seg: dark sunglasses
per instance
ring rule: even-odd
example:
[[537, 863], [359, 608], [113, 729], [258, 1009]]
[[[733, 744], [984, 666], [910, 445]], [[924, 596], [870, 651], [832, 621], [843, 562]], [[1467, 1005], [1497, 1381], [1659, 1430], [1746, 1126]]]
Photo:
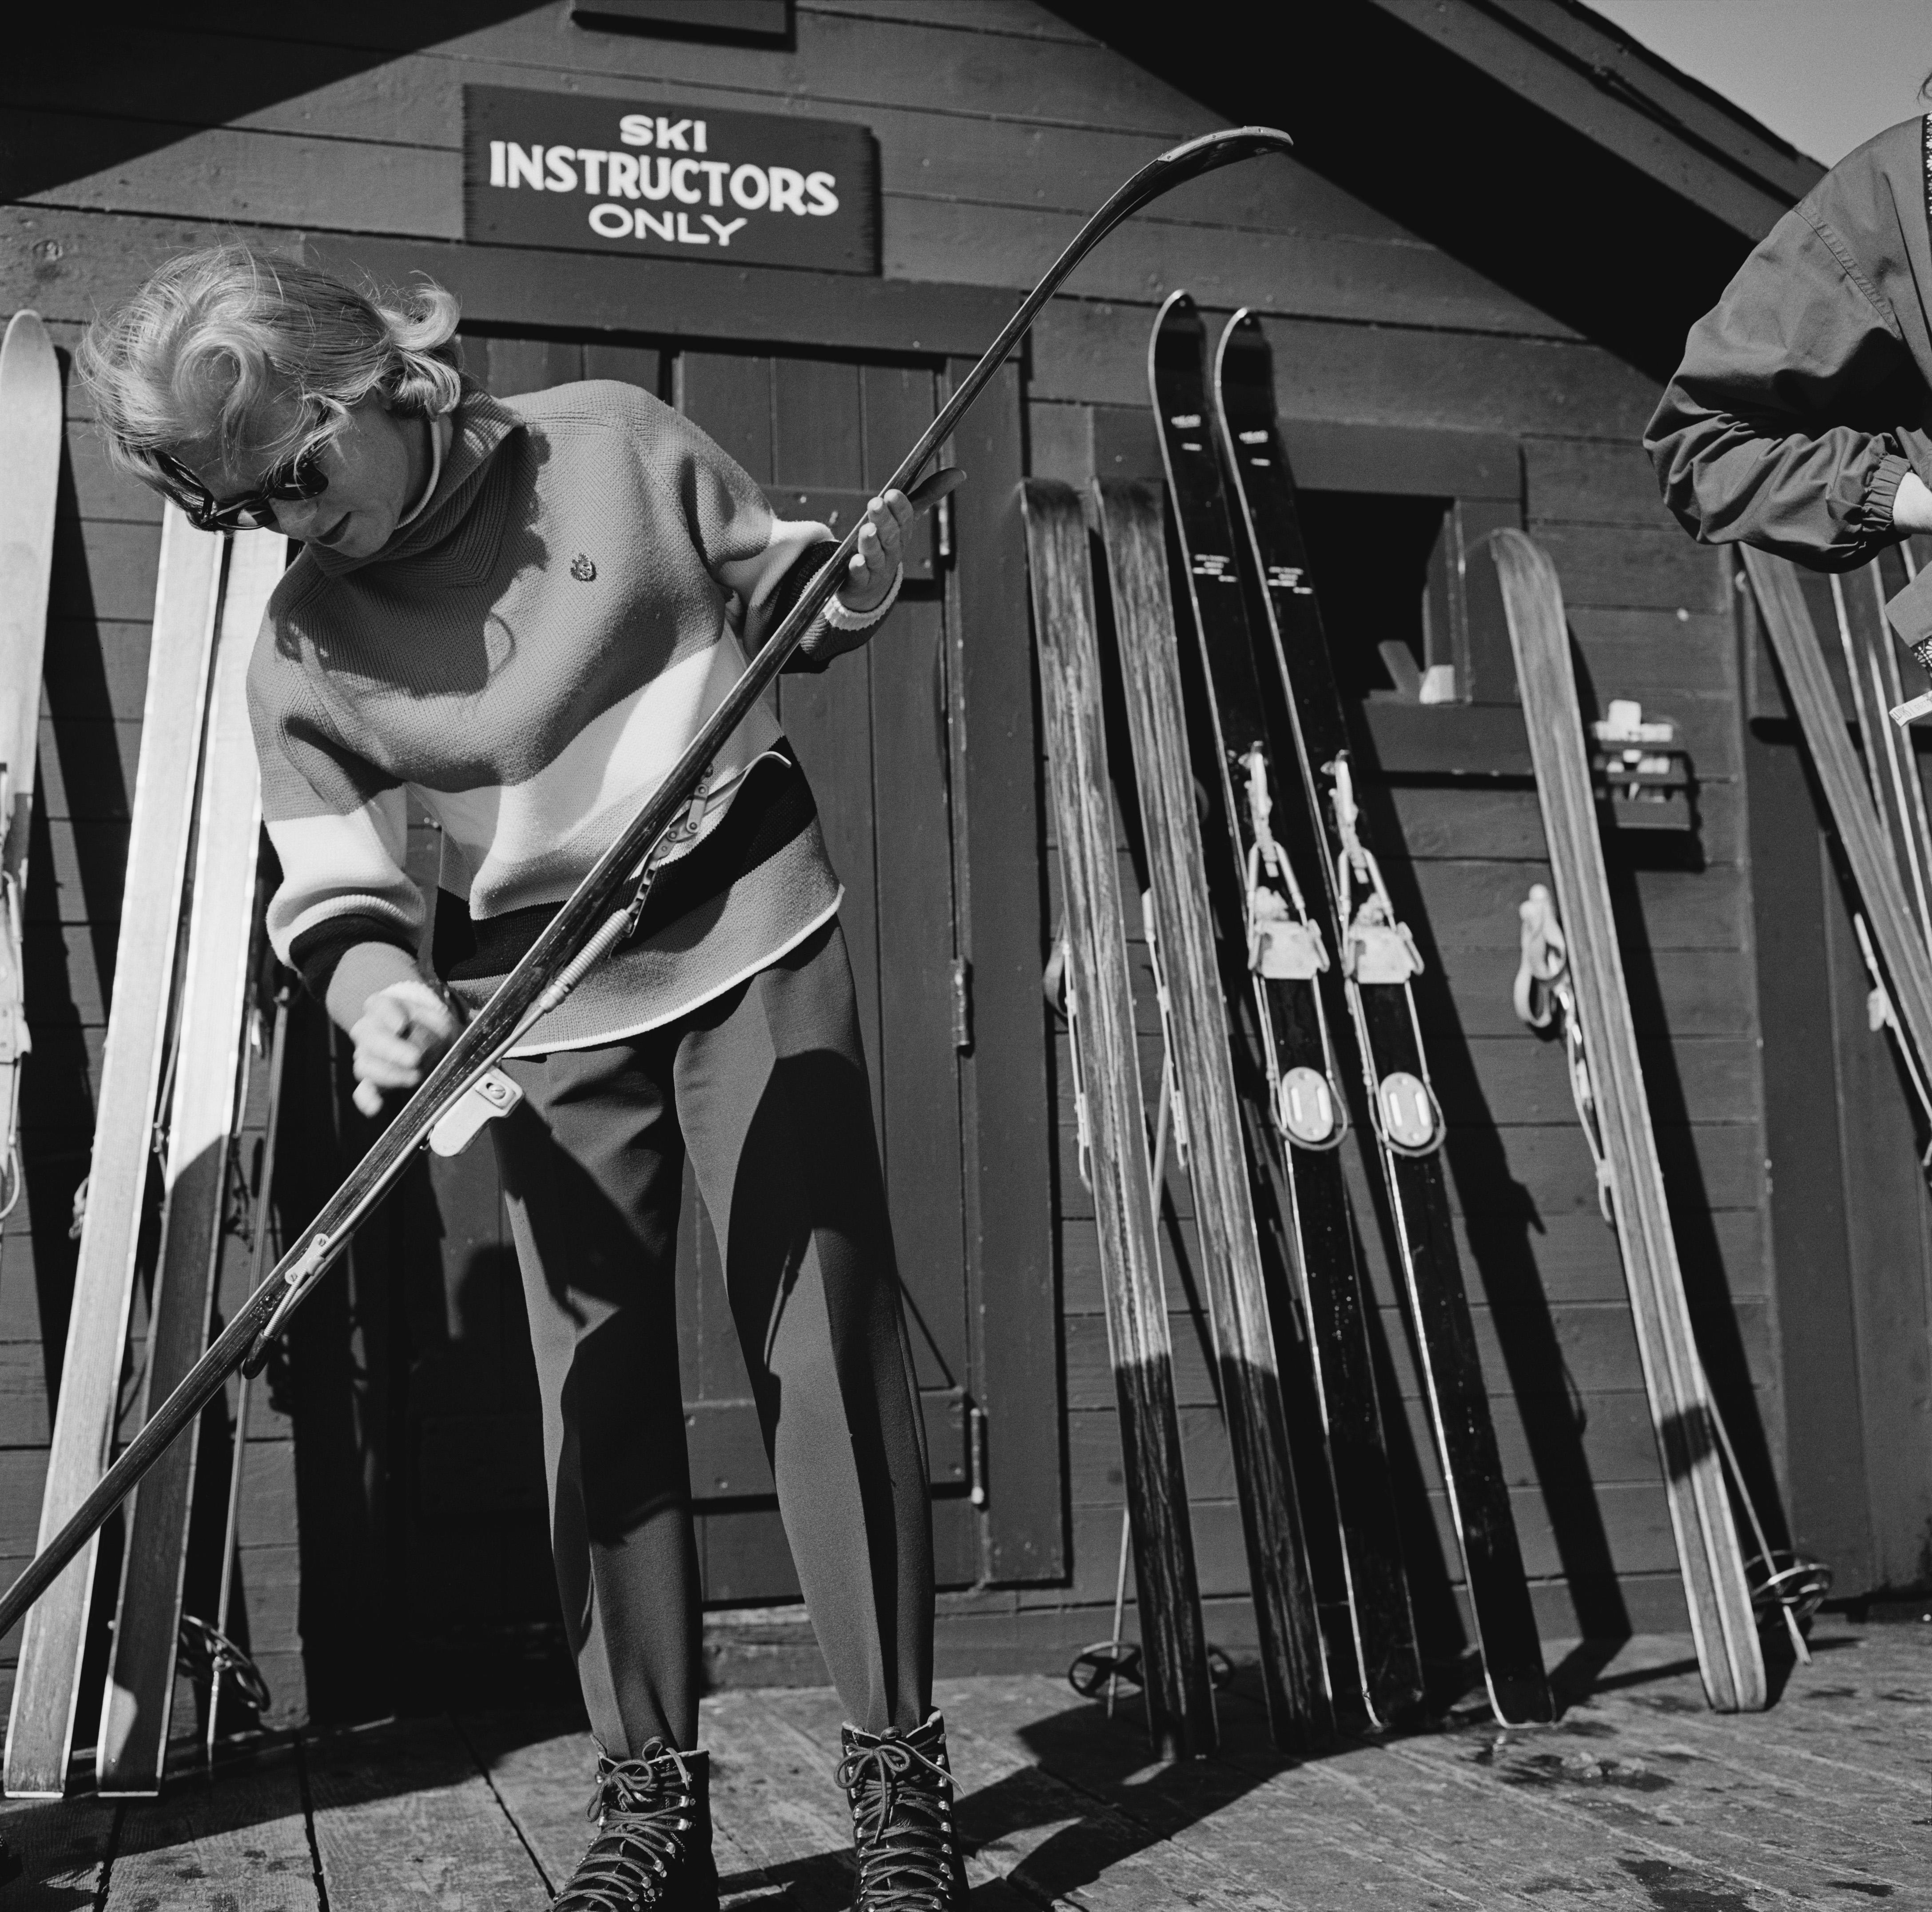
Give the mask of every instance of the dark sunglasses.
[[324, 494], [329, 482], [322, 467], [322, 443], [315, 443], [304, 447], [291, 459], [272, 470], [257, 488], [238, 497], [218, 501], [191, 471], [165, 452], [155, 452], [155, 459], [169, 480], [174, 497], [196, 530], [226, 533], [246, 528], [273, 529], [274, 503], [309, 501]]

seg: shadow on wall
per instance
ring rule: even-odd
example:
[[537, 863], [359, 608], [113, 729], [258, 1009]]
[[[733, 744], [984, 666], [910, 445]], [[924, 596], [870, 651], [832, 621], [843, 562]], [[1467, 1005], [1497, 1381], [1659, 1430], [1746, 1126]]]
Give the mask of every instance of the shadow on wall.
[[[175, 145], [199, 128], [230, 125], [268, 107], [346, 81], [458, 34], [472, 33], [532, 11], [527, 0], [470, 0], [470, 4], [338, 8], [325, 26], [282, 37], [254, 17], [233, 34], [164, 26], [104, 32], [102, 17], [90, 10], [41, 14], [9, 38], [8, 69], [15, 99], [34, 101], [34, 110], [8, 110], [10, 137], [0, 143], [0, 201], [18, 202]], [[327, 44], [332, 32], [357, 44]]]

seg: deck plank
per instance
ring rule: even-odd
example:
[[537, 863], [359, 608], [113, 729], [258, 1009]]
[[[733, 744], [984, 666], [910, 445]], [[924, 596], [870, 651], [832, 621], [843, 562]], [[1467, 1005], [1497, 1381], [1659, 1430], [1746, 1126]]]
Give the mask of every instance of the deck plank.
[[158, 1801], [128, 1803], [108, 1877], [104, 1912], [315, 1912], [320, 1904], [300, 1776], [292, 1748], [283, 1748], [260, 1760], [218, 1769], [212, 1781], [197, 1776], [174, 1786]]
[[308, 1776], [314, 1831], [330, 1912], [401, 1912], [411, 1907], [434, 1907], [440, 1912], [544, 1912], [550, 1896], [539, 1869], [455, 1728], [448, 1720], [427, 1718], [343, 1736], [319, 1744], [309, 1757]]
[[[1215, 1760], [1165, 1766], [1150, 1760], [1136, 1700], [1111, 1721], [1054, 1678], [1018, 1674], [941, 1682], [976, 1912], [1269, 1912], [1292, 1905], [1348, 1912], [1764, 1912], [1881, 1899], [1902, 1907], [1932, 1904], [1932, 1628], [1825, 1622], [1769, 1712], [1723, 1718], [1705, 1708], [1686, 1640], [1654, 1637], [1628, 1643], [1552, 1728], [1507, 1732], [1472, 1720], [1294, 1763], [1268, 1744], [1263, 1709], [1244, 1685], [1220, 1698], [1222, 1751]], [[26, 1878], [0, 1895], [7, 1912], [98, 1907], [104, 1912], [539, 1912], [582, 1852], [592, 1745], [577, 1719], [554, 1713], [484, 1713], [410, 1721], [310, 1743], [306, 1778], [326, 1898], [317, 1892], [296, 1757], [269, 1754], [181, 1784], [154, 1804], [0, 1803], [0, 1830], [26, 1858]], [[834, 1775], [842, 1708], [830, 1688], [728, 1690], [704, 1701], [703, 1741], [712, 1753], [717, 1856], [728, 1912], [845, 1912], [851, 1893], [849, 1819]]]
[[0, 1835], [22, 1861], [22, 1873], [16, 1883], [1, 1889], [8, 1912], [76, 1912], [76, 1908], [94, 1906], [112, 1847], [119, 1811], [112, 1805], [87, 1798], [56, 1802], [0, 1800]]

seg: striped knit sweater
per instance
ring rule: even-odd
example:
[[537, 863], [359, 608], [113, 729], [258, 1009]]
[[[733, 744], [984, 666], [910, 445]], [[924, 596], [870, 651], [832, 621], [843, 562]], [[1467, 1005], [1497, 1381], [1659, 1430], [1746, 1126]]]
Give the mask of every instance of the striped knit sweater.
[[[443, 829], [436, 955], [458, 1000], [478, 1004], [661, 780], [828, 551], [824, 527], [776, 520], [757, 485], [698, 429], [635, 387], [596, 381], [500, 402], [466, 386], [448, 452], [426, 505], [375, 557], [356, 562], [308, 546], [273, 594], [248, 681], [268, 828], [283, 872], [268, 917], [274, 947], [319, 994], [347, 948], [372, 940], [418, 950], [424, 905], [405, 868], [406, 791], [413, 791]], [[840, 900], [806, 783], [764, 705], [733, 734], [667, 851], [641, 932], [528, 1036], [520, 1054], [614, 1041], [674, 1019], [767, 965], [830, 919]]]

